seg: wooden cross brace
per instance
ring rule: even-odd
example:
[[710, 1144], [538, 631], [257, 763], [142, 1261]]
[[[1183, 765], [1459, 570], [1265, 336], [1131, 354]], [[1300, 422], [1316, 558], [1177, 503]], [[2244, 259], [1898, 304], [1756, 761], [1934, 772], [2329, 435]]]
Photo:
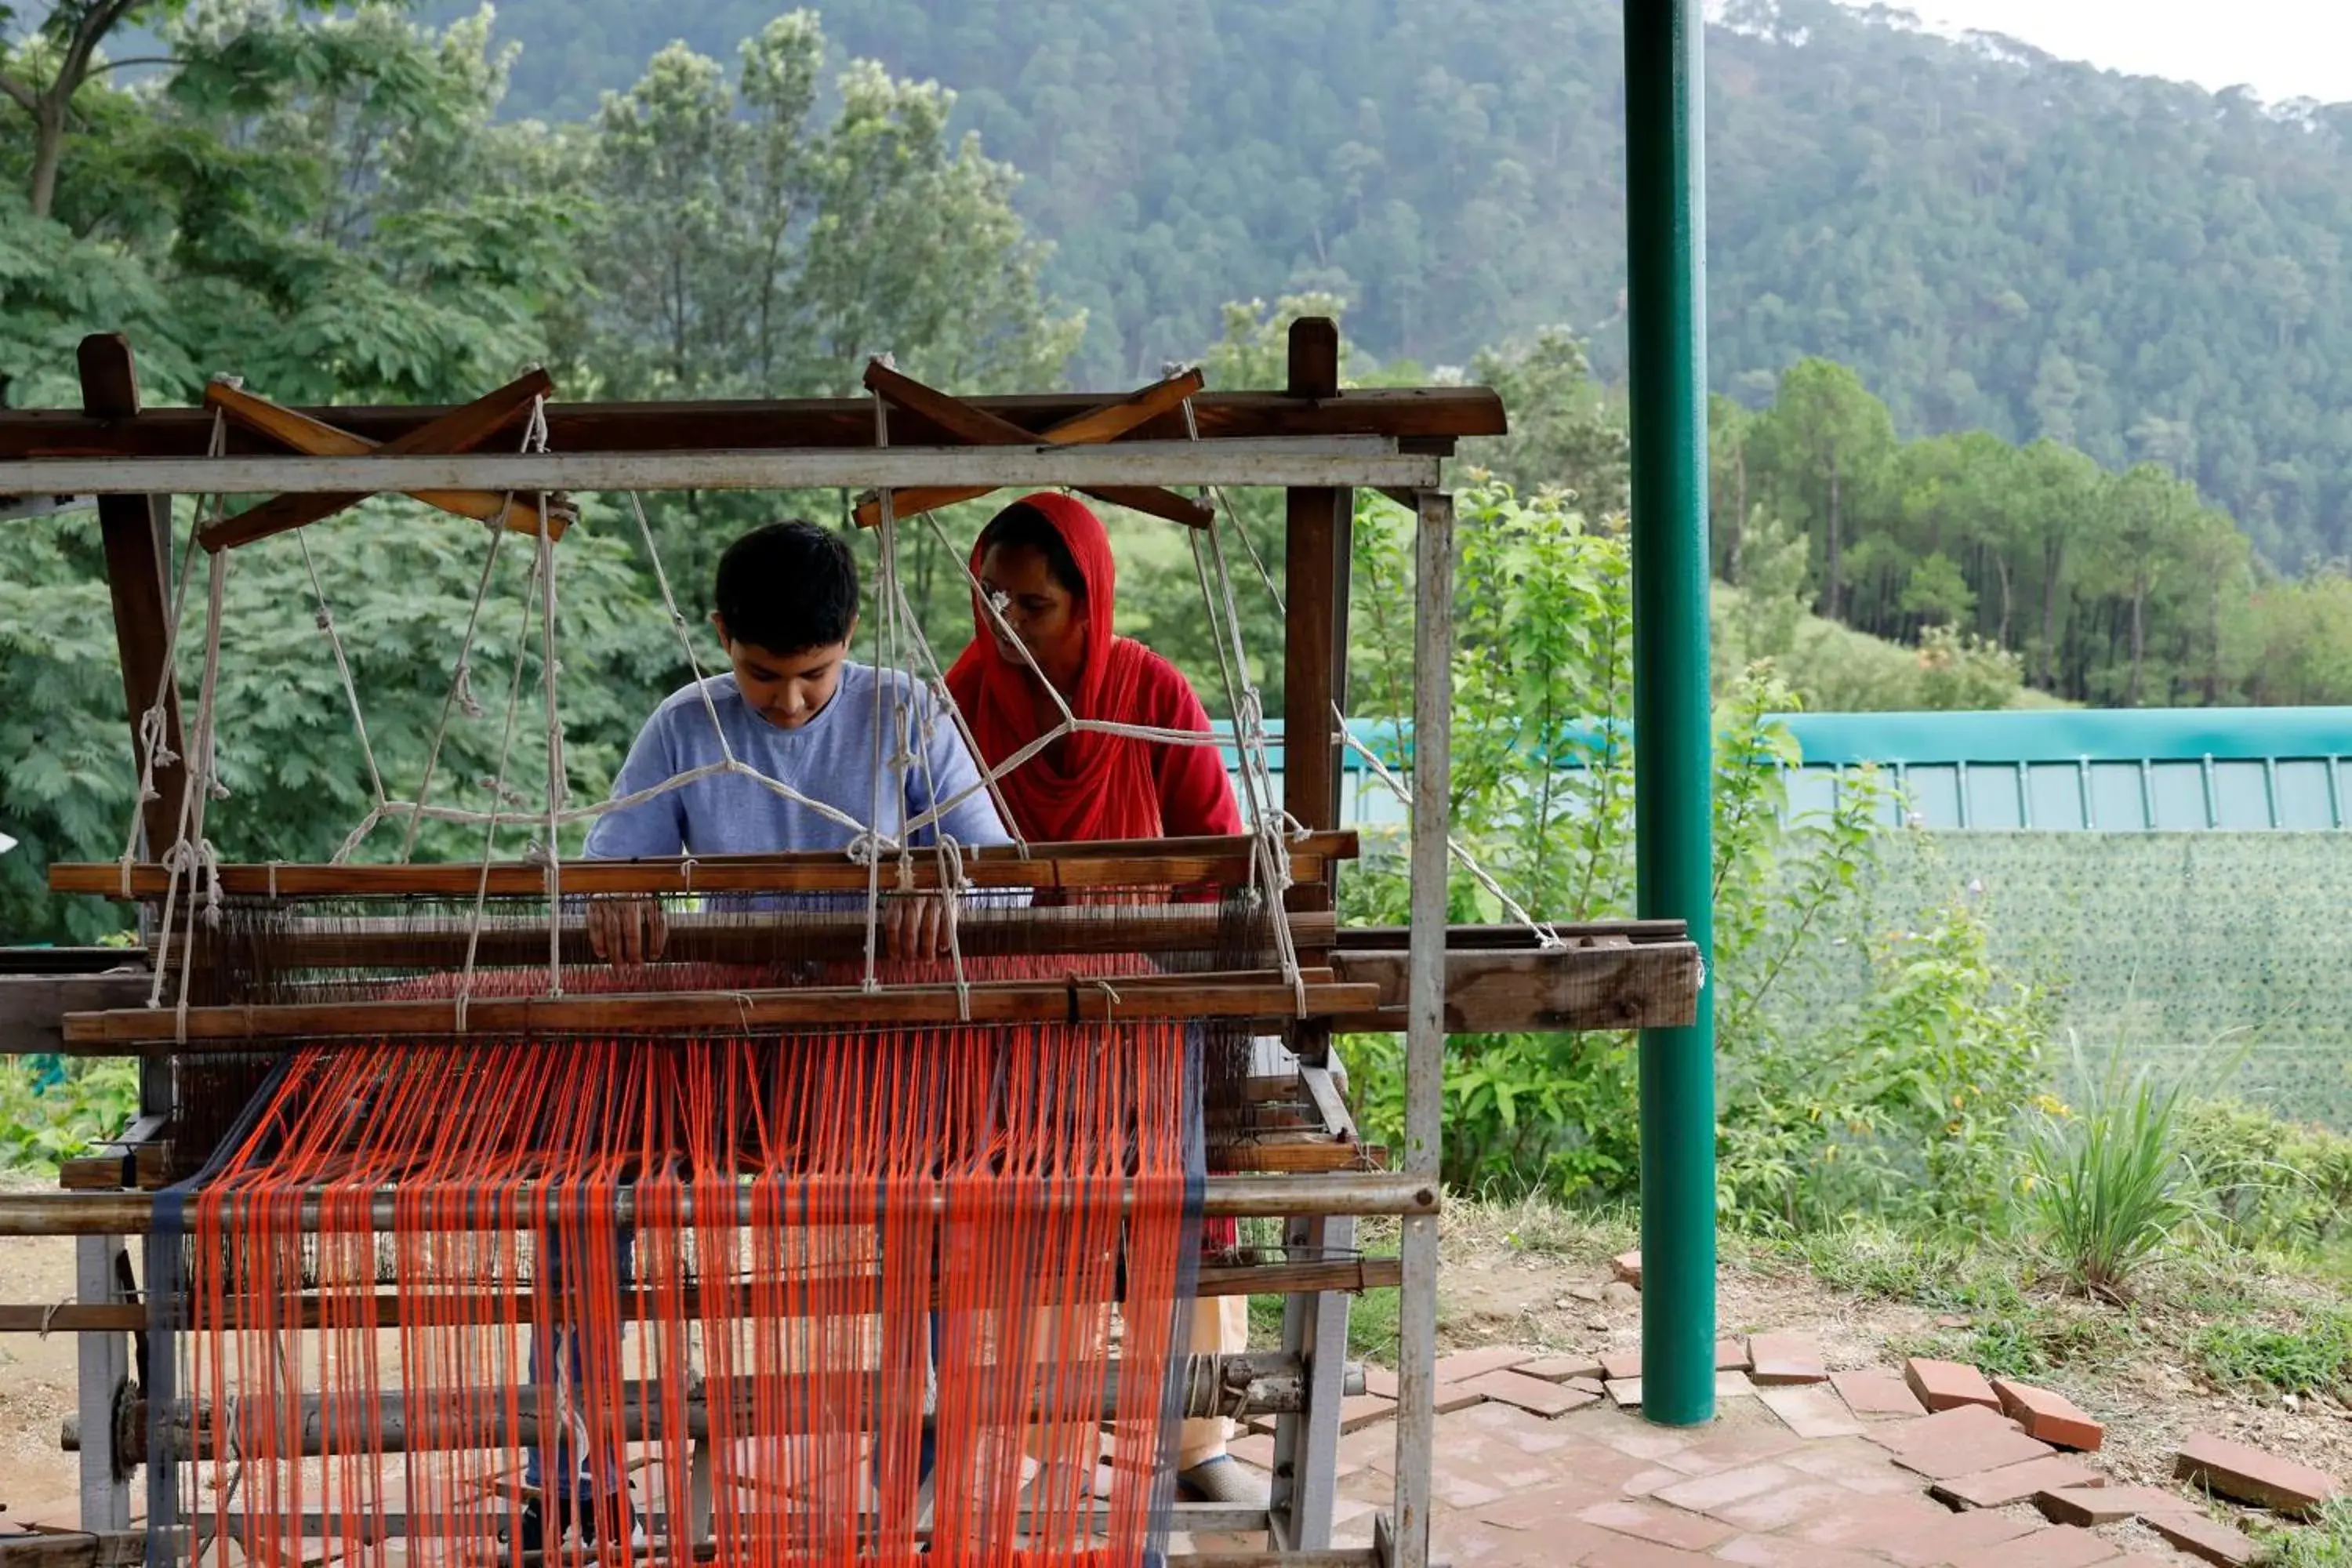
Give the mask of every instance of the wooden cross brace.
[[[544, 370], [534, 369], [509, 384], [383, 444], [352, 434], [219, 381], [208, 385], [205, 404], [240, 426], [309, 457], [456, 453], [472, 450], [529, 414], [535, 401], [551, 395], [553, 383]], [[197, 541], [211, 552], [232, 548], [320, 521], [368, 498], [360, 494], [283, 494], [201, 528]], [[502, 521], [508, 531], [536, 536], [541, 528], [538, 496], [471, 490], [419, 490], [413, 498], [451, 513], [485, 521]], [[559, 538], [578, 515], [567, 498], [550, 496], [546, 526], [551, 536]]]
[[[865, 373], [865, 385], [887, 400], [922, 416], [950, 434], [975, 445], [1079, 445], [1107, 442], [1181, 405], [1202, 388], [1203, 379], [1197, 368], [1170, 376], [1127, 397], [1036, 433], [907, 376], [873, 359]], [[1198, 528], [1208, 528], [1214, 515], [1204, 503], [1160, 487], [1105, 487], [1086, 489], [1086, 493], [1110, 503]], [[988, 493], [985, 487], [921, 487], [897, 490], [892, 495], [893, 517], [903, 519]], [[878, 498], [870, 495], [858, 502], [854, 516], [859, 527], [874, 527], [881, 516]]]

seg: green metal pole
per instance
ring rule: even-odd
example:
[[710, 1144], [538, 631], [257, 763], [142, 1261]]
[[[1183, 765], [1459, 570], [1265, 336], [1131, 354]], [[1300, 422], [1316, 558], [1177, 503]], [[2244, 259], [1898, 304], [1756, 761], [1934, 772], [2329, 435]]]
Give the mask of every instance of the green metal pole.
[[1715, 1118], [1711, 917], [1711, 780], [1705, 374], [1702, 9], [1698, 0], [1625, 0], [1626, 110], [1638, 912], [1644, 918], [1684, 918], [1709, 968], [1693, 1026], [1644, 1030], [1640, 1047], [1643, 1414], [1654, 1422], [1684, 1426], [1711, 1420], [1715, 1403]]

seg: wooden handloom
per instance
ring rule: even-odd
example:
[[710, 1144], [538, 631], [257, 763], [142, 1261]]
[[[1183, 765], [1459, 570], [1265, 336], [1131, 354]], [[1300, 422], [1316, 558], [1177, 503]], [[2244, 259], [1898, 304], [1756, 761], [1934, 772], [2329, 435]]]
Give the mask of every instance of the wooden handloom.
[[[0, 494], [97, 494], [133, 734], [163, 673], [170, 492], [277, 493], [201, 532], [206, 549], [231, 549], [314, 522], [368, 493], [404, 491], [445, 510], [549, 538], [573, 516], [565, 491], [832, 484], [881, 490], [899, 518], [1006, 485], [1065, 484], [1191, 528], [1209, 524], [1207, 506], [1168, 485], [1276, 483], [1286, 489], [1284, 808], [1310, 836], [1290, 843], [1282, 923], [1297, 969], [895, 985], [816, 984], [688, 994], [359, 1000], [273, 995], [149, 1007], [150, 971], [0, 973], [0, 1048], [142, 1057], [142, 1116], [109, 1152], [67, 1164], [60, 1194], [0, 1195], [0, 1235], [79, 1237], [77, 1302], [0, 1304], [0, 1328], [80, 1334], [82, 1394], [66, 1440], [81, 1454], [83, 1531], [27, 1545], [0, 1536], [0, 1563], [109, 1564], [142, 1555], [129, 1487], [153, 1430], [133, 1342], [144, 1325], [122, 1238], [149, 1229], [153, 1191], [203, 1164], [219, 1131], [184, 1092], [215, 1062], [333, 1037], [489, 1035], [551, 1028], [665, 1032], [840, 1024], [1189, 1017], [1246, 1025], [1263, 1039], [1236, 1103], [1212, 1113], [1204, 1214], [1278, 1219], [1281, 1242], [1202, 1268], [1198, 1295], [1281, 1294], [1286, 1303], [1281, 1349], [1184, 1369], [1188, 1411], [1274, 1417], [1276, 1458], [1271, 1510], [1177, 1504], [1180, 1531], [1264, 1534], [1263, 1552], [1215, 1553], [1217, 1563], [1427, 1563], [1439, 1089], [1445, 1032], [1634, 1028], [1688, 1022], [1698, 993], [1698, 958], [1675, 921], [1562, 928], [1553, 947], [1517, 929], [1444, 926], [1446, 688], [1452, 516], [1438, 468], [1457, 437], [1501, 433], [1504, 414], [1491, 392], [1459, 386], [1342, 394], [1332, 323], [1304, 320], [1292, 329], [1288, 386], [1277, 393], [1210, 393], [1189, 373], [1128, 397], [950, 398], [877, 363], [866, 384], [889, 405], [891, 447], [879, 447], [867, 401], [563, 405], [532, 375], [458, 409], [286, 409], [218, 384], [203, 410], [142, 410], [123, 340], [96, 336], [83, 343], [84, 412], [0, 413]], [[1334, 879], [1356, 844], [1339, 826], [1339, 763], [1329, 716], [1345, 703], [1349, 489], [1370, 486], [1412, 499], [1420, 512], [1412, 924], [1369, 931], [1335, 924]], [[1368, 1548], [1331, 1548], [1339, 1399], [1361, 1385], [1346, 1359], [1349, 1294], [1402, 1287], [1396, 1505]], [[979, 888], [1097, 890], [1245, 881], [1259, 846], [1251, 838], [965, 850], [962, 871]], [[230, 900], [546, 898], [548, 868], [518, 861], [492, 866], [221, 866], [207, 884]], [[379, 931], [327, 922], [272, 933], [274, 961], [321, 973], [360, 963], [547, 963], [550, 930], [418, 921]], [[1013, 956], [1216, 950], [1214, 913], [1166, 899], [1105, 926], [1069, 908], [970, 910], [962, 927], [979, 952]], [[563, 865], [563, 896], [866, 889], [868, 869], [827, 855]], [[1367, 1149], [1349, 1112], [1334, 1035], [1377, 1029], [1407, 1034], [1406, 1148]], [[160, 864], [55, 866], [55, 890], [153, 903], [172, 881]], [[686, 920], [676, 931], [678, 962], [740, 963], [760, 941], [739, 922]], [[171, 841], [186, 771], [159, 765], [144, 816], [149, 850]], [[838, 914], [798, 934], [814, 962], [860, 950], [865, 921]], [[1356, 1218], [1402, 1216], [1402, 1259], [1360, 1254]], [[415, 1411], [386, 1406], [371, 1416], [381, 1452], [412, 1439]], [[515, 435], [543, 408], [546, 452], [482, 456]], [[559, 965], [587, 961], [577, 918], [551, 933]], [[176, 698], [166, 699], [168, 750], [182, 750]], [[512, 1436], [512, 1418], [478, 1409], [467, 1418]], [[937, 868], [917, 856], [910, 886], [936, 887]], [[167, 963], [205, 964], [203, 947], [163, 951]], [[734, 1395], [701, 1387], [691, 1409]], [[212, 1418], [188, 1408], [173, 1431]]]

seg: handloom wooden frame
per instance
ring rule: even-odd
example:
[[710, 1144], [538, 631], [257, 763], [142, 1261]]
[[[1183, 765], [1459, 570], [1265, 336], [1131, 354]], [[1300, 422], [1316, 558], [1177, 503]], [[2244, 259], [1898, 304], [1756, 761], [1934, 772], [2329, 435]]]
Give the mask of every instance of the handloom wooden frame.
[[[1349, 487], [1375, 487], [1419, 506], [1412, 924], [1396, 948], [1301, 945], [1301, 958], [1349, 1021], [1407, 1030], [1407, 1111], [1402, 1171], [1211, 1177], [1207, 1212], [1285, 1215], [1285, 1247], [1297, 1258], [1351, 1257], [1353, 1215], [1396, 1214], [1404, 1221], [1396, 1512], [1368, 1552], [1328, 1549], [1338, 1399], [1345, 1385], [1345, 1300], [1314, 1274], [1292, 1277], [1283, 1348], [1305, 1370], [1305, 1414], [1278, 1416], [1276, 1490], [1269, 1552], [1178, 1557], [1198, 1563], [1424, 1567], [1428, 1543], [1440, 1072], [1445, 1026], [1540, 1004], [1546, 969], [1641, 971], [1618, 997], [1559, 1005], [1552, 1027], [1619, 1026], [1685, 1017], [1696, 994], [1696, 952], [1675, 932], [1597, 932], [1566, 959], [1493, 943], [1450, 950], [1444, 921], [1444, 819], [1452, 506], [1434, 488], [1455, 438], [1503, 433], [1500, 403], [1482, 387], [1341, 392], [1336, 329], [1314, 319], [1293, 325], [1287, 387], [1277, 393], [1200, 393], [1143, 418], [1110, 447], [1059, 445], [1124, 416], [1120, 399], [1057, 395], [957, 400], [875, 376], [891, 404], [888, 448], [877, 448], [873, 404], [863, 400], [656, 405], [545, 405], [551, 455], [425, 455], [415, 437], [446, 409], [347, 408], [299, 411], [351, 440], [411, 444], [389, 455], [269, 457], [267, 439], [232, 423], [224, 458], [204, 458], [213, 422], [202, 410], [141, 412], [126, 346], [116, 337], [85, 342], [83, 414], [0, 412], [0, 488], [99, 495], [133, 724], [161, 674], [163, 546], [155, 531], [158, 488], [273, 489], [290, 496], [337, 496], [353, 489], [569, 489], [824, 482], [908, 486], [976, 482], [1108, 487], [1213, 482], [1284, 484], [1286, 496], [1286, 807], [1311, 830], [1337, 827], [1337, 749], [1315, 743], [1344, 694]], [[146, 1227], [150, 1200], [138, 1192], [0, 1195], [0, 1234], [79, 1235], [78, 1286], [88, 1310], [119, 1302], [118, 1238]], [[68, 1554], [77, 1568], [120, 1561], [127, 1500], [110, 1456], [84, 1448], [86, 1548]], [[1334, 1084], [1328, 1018], [1295, 1027], [1299, 1079], [1326, 1124], [1354, 1133]], [[99, 1430], [124, 1366], [119, 1342], [95, 1325], [84, 1330], [83, 1431]], [[158, 844], [177, 815], [183, 773], [160, 768], [146, 820]], [[1291, 891], [1295, 913], [1328, 914], [1328, 862]], [[102, 895], [120, 888], [121, 868], [110, 864], [72, 872]], [[1465, 975], [1475, 981], [1449, 1014], [1445, 990]]]

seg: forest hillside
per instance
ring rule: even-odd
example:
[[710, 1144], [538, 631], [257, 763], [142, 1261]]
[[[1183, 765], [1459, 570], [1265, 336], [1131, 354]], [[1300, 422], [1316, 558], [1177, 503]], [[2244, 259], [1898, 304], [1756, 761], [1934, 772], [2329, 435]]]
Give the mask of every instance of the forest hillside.
[[[1864, 12], [1818, 0], [1731, 0], [1708, 41], [1710, 376], [1717, 390], [1759, 405], [1794, 361], [1815, 354], [1853, 365], [1907, 436], [1982, 428], [2015, 443], [2050, 435], [2116, 468], [2147, 459], [2199, 484], [2277, 565], [2294, 568], [2352, 550], [2352, 106], [2281, 105], [2058, 61], [2004, 40], [1933, 37], [1884, 7]], [[839, 47], [954, 92], [953, 122], [1023, 174], [1014, 201], [1033, 236], [1054, 246], [1045, 279], [1087, 319], [1071, 374], [1083, 384], [1126, 384], [1199, 349], [1224, 300], [1318, 289], [1347, 300], [1351, 331], [1369, 355], [1448, 365], [1555, 323], [1587, 335], [1604, 379], [1622, 370], [1619, 0], [826, 0], [823, 24]], [[776, 0], [503, 0], [496, 33], [522, 44], [505, 111], [576, 119], [636, 79], [650, 54], [674, 37], [723, 58], [775, 15]]]

